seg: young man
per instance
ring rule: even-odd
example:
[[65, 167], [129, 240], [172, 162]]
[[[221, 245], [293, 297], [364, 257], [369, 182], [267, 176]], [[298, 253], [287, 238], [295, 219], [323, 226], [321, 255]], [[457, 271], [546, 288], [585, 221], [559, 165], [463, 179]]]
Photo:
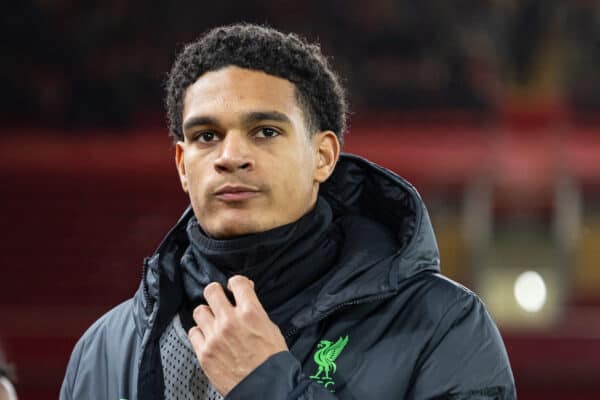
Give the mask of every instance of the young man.
[[175, 161], [184, 192], [189, 194], [191, 205], [147, 262], [143, 279], [136, 296], [107, 313], [86, 332], [74, 349], [61, 391], [61, 399], [328, 399], [515, 399], [514, 382], [505, 349], [495, 325], [477, 295], [440, 275], [438, 250], [427, 212], [416, 190], [402, 178], [357, 156], [339, 155], [347, 110], [343, 89], [317, 46], [268, 28], [245, 24], [216, 28], [185, 48], [176, 60], [169, 77], [166, 101], [171, 133], [176, 144]]

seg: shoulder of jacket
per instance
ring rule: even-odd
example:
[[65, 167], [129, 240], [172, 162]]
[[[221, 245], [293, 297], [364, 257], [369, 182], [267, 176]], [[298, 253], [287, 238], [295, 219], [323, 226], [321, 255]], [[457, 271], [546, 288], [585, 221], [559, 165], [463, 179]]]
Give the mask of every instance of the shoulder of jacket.
[[135, 328], [135, 324], [133, 316], [133, 299], [129, 299], [114, 307], [103, 315], [88, 328], [79, 340], [76, 347], [87, 347], [87, 345], [100, 340], [104, 340], [108, 337], [113, 338], [121, 337], [125, 332], [130, 331], [134, 334]]
[[102, 390], [107, 389], [98, 383], [107, 377], [109, 368], [118, 369], [120, 358], [134, 358], [131, 350], [135, 348], [137, 344], [132, 308], [133, 300], [131, 299], [118, 305], [103, 315], [88, 328], [75, 345], [68, 364], [60, 395], [61, 400], [68, 400], [76, 398], [89, 398], [91, 392], [101, 397]]
[[460, 283], [453, 280], [446, 276], [441, 273], [430, 273], [430, 279], [435, 283], [438, 290], [445, 291], [450, 295], [454, 295], [458, 298], [478, 298], [478, 296], [471, 290], [465, 286]]
[[418, 299], [417, 301], [424, 307], [424, 311], [434, 319], [442, 318], [448, 314], [461, 313], [460, 309], [466, 311], [475, 307], [480, 307], [485, 310], [485, 306], [477, 294], [463, 285], [447, 277], [440, 273], [430, 272], [421, 272], [405, 282], [410, 288], [411, 297]]
[[495, 324], [489, 313], [485, 304], [478, 295], [466, 287], [439, 273], [424, 272], [415, 276], [412, 284], [413, 288], [410, 292], [410, 299], [412, 307], [416, 308], [420, 319], [429, 322], [431, 330], [429, 345], [434, 346], [441, 341], [450, 330], [457, 329], [468, 333], [475, 329], [482, 329], [495, 330]]
[[439, 273], [433, 273], [427, 278], [430, 282], [431, 290], [430, 302], [434, 300], [434, 306], [430, 307], [436, 310], [433, 318], [437, 320], [437, 331], [444, 332], [465, 321], [480, 322], [487, 326], [495, 325], [491, 316], [488, 311], [484, 301], [475, 293], [471, 290], [447, 277]]

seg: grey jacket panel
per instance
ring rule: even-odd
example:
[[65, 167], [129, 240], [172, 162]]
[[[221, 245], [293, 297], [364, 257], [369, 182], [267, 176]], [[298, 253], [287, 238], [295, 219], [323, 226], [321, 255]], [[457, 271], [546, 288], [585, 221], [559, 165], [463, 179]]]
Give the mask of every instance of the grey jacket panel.
[[92, 325], [78, 341], [72, 353], [61, 389], [60, 394], [60, 400], [91, 399], [125, 399], [130, 400], [136, 398], [139, 361], [142, 348], [142, 338], [136, 330], [133, 315], [133, 300], [129, 300], [112, 309]]

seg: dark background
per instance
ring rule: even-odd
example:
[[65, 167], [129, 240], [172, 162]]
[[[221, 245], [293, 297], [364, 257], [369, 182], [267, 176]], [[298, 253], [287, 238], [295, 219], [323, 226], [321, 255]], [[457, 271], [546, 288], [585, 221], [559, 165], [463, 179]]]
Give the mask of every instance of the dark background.
[[[70, 352], [81, 333], [106, 310], [130, 297], [139, 284], [142, 258], [150, 254], [188, 202], [179, 187], [163, 112], [163, 84], [176, 52], [207, 29], [221, 24], [245, 21], [265, 24], [318, 41], [349, 88], [352, 112], [345, 150], [363, 155], [399, 173], [417, 186], [430, 209], [442, 254], [442, 271], [480, 294], [499, 325], [511, 359], [520, 399], [596, 399], [600, 397], [600, 64], [600, 1], [486, 0], [375, 0], [223, 2], [59, 1], [10, 2], [2, 7], [0, 30], [3, 41], [0, 66], [0, 169], [2, 225], [0, 260], [0, 341], [18, 373], [17, 390], [21, 399], [56, 399]], [[546, 283], [547, 300], [538, 312], [525, 312], [515, 299], [514, 284], [519, 273], [536, 270]]]

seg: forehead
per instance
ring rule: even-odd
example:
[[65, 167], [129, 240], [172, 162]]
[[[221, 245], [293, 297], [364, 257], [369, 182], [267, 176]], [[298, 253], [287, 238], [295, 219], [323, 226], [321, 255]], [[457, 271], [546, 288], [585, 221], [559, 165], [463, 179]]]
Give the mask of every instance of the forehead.
[[230, 116], [234, 116], [241, 113], [258, 110], [269, 110], [276, 111], [286, 114], [293, 120], [295, 116], [300, 116], [301, 112], [296, 101], [295, 86], [287, 80], [259, 71], [246, 69], [233, 66], [229, 66], [215, 71], [210, 71], [200, 76], [187, 90], [184, 98], [183, 117], [184, 121], [189, 117], [201, 114], [226, 114]]

